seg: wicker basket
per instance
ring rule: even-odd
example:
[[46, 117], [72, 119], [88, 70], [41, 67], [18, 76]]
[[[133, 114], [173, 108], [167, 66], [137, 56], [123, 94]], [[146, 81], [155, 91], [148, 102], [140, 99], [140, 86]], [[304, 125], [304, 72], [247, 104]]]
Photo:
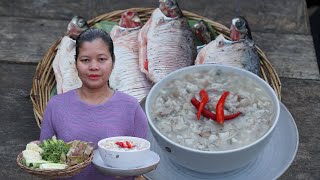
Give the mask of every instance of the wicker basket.
[[60, 178], [64, 178], [73, 176], [81, 172], [86, 166], [90, 164], [93, 158], [93, 151], [90, 156], [83, 162], [79, 164], [71, 166], [69, 166], [65, 169], [59, 170], [43, 170], [31, 168], [24, 165], [23, 166], [22, 160], [23, 162], [23, 156], [21, 152], [17, 157], [16, 161], [19, 167], [25, 171], [30, 174], [35, 175], [42, 178], [48, 178], [53, 179]]
[[[41, 124], [45, 107], [47, 103], [50, 98], [50, 94], [52, 90], [56, 83], [54, 74], [53, 69], [51, 65], [56, 54], [57, 46], [59, 45], [61, 38], [50, 48], [44, 57], [39, 63], [37, 67], [36, 72], [33, 79], [33, 83], [30, 95], [33, 103], [34, 113], [38, 126], [41, 127]], [[261, 78], [268, 82], [275, 91], [281, 100], [281, 83], [279, 78], [275, 70], [261, 49], [257, 46], [258, 53], [260, 57], [261, 68]], [[183, 11], [184, 16], [190, 19], [195, 20], [199, 20], [201, 19], [207, 22], [207, 24], [211, 25], [217, 32], [225, 35], [225, 37], [229, 38], [229, 29], [221, 24], [204, 17], [195, 14], [187, 11]], [[125, 10], [118, 10], [110, 13], [104, 14], [97, 17], [89, 21], [88, 23], [90, 27], [96, 23], [105, 20], [117, 22], [120, 20], [121, 15]], [[143, 22], [147, 21], [153, 12], [154, 8], [133, 8], [129, 10], [136, 11]]]

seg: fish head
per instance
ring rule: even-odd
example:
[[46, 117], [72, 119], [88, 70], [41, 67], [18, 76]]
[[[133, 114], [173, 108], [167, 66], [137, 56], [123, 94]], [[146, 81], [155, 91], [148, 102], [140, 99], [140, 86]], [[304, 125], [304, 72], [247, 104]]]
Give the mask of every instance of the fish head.
[[84, 19], [83, 17], [79, 16], [74, 16], [70, 22], [69, 22], [67, 30], [67, 35], [73, 39], [76, 39], [82, 31], [83, 31], [89, 28], [88, 24], [87, 23]]
[[72, 18], [71, 22], [72, 22], [78, 26], [79, 28], [86, 29], [88, 28], [88, 24], [87, 23], [84, 19], [84, 18], [80, 16], [76, 16]]
[[230, 36], [233, 41], [239, 41], [241, 39], [248, 39], [252, 40], [251, 30], [250, 29], [247, 21], [244, 17], [240, 16], [232, 19], [232, 21], [230, 29]]
[[183, 15], [181, 9], [180, 9], [176, 0], [159, 0], [159, 8], [164, 15], [168, 17], [173, 18], [182, 17]]
[[121, 18], [119, 23], [119, 27], [120, 26], [124, 28], [134, 28], [142, 26], [142, 23], [138, 15], [139, 14], [135, 12], [130, 10], [129, 10], [125, 11], [125, 12], [121, 14]]
[[194, 32], [196, 36], [202, 43], [207, 44], [211, 41], [211, 34], [209, 29], [206, 24], [203, 20], [198, 21], [196, 24], [193, 25], [192, 29]]

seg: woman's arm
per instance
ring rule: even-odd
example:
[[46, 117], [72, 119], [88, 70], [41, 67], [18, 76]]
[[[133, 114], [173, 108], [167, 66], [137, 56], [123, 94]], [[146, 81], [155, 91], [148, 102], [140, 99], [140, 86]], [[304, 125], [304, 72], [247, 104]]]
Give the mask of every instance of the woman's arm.
[[133, 136], [142, 138], [146, 139], [147, 138], [148, 128], [148, 123], [147, 118], [144, 112], [138, 103], [136, 110], [134, 120], [134, 132]]
[[54, 129], [52, 125], [52, 117], [53, 113], [52, 112], [52, 108], [50, 103], [49, 102], [45, 110], [41, 126], [40, 138], [40, 142], [41, 142], [46, 139], [50, 139], [55, 133]]

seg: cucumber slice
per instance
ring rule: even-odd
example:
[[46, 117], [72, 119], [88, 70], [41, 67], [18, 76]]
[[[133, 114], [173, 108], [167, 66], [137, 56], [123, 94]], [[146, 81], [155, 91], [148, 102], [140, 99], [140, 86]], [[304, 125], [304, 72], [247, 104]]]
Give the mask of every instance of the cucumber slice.
[[40, 169], [47, 170], [63, 169], [64, 169], [68, 166], [66, 164], [54, 163], [44, 163], [46, 164], [41, 164], [39, 167]]

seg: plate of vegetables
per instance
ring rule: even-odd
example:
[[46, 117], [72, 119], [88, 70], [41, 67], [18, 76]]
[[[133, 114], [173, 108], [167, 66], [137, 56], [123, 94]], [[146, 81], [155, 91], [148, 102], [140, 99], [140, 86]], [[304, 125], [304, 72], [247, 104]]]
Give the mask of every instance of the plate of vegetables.
[[17, 157], [17, 163], [20, 168], [29, 173], [40, 177], [49, 178], [59, 178], [70, 177], [75, 175], [82, 171], [85, 167], [91, 163], [93, 156], [93, 146], [88, 142], [76, 140], [70, 142], [66, 142], [53, 136], [51, 139], [43, 140], [42, 143], [31, 142], [26, 145], [26, 149], [21, 152]]

